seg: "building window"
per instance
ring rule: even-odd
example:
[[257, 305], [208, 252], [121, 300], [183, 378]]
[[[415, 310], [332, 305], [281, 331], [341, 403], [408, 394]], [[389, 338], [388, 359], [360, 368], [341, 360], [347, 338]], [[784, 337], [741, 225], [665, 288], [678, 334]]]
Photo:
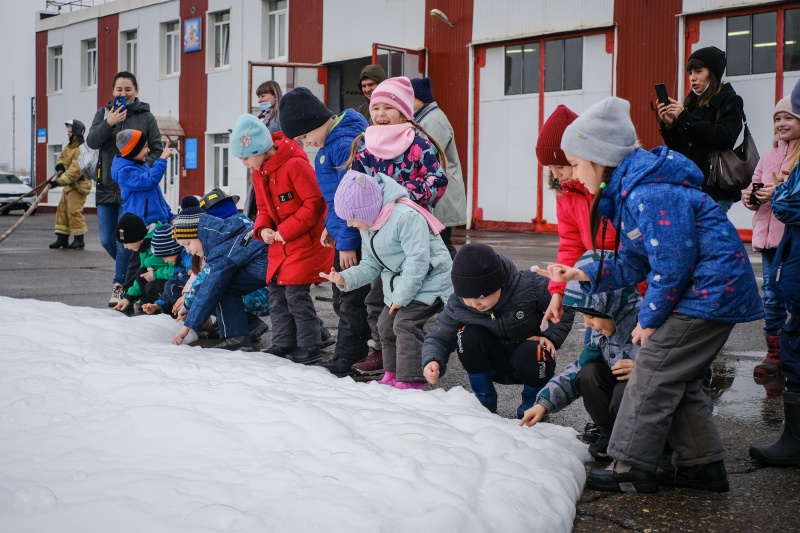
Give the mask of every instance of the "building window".
[[800, 70], [800, 9], [794, 9], [792, 10], [786, 10], [784, 14], [785, 18], [784, 25], [784, 71], [796, 71]]
[[230, 42], [230, 11], [225, 11], [213, 14], [214, 36], [214, 68], [222, 68], [230, 66], [229, 44]]
[[84, 52], [83, 63], [83, 87], [87, 89], [96, 88], [97, 84], [97, 43], [96, 39], [83, 41], [82, 46]]
[[726, 18], [727, 30], [726, 45], [727, 65], [726, 72], [728, 76], [734, 76], [776, 72], [777, 20], [777, 12], [763, 13]]
[[505, 47], [505, 95], [527, 94], [539, 92], [540, 44], [538, 42], [521, 45]]
[[125, 50], [125, 62], [124, 69], [136, 75], [137, 73], [138, 38], [138, 32], [135, 30], [125, 32], [124, 36]]
[[50, 48], [50, 74], [51, 78], [50, 83], [51, 92], [61, 92], [63, 89], [63, 61], [62, 46]]
[[269, 36], [268, 57], [270, 60], [287, 58], [287, 14], [288, 0], [269, 0]]
[[568, 39], [547, 41], [545, 45], [545, 92], [576, 90], [582, 89], [583, 43], [583, 37]]
[[228, 163], [229, 141], [229, 134], [215, 134], [214, 139], [214, 187], [228, 187], [229, 183]]
[[164, 32], [164, 51], [165, 55], [164, 60], [164, 72], [167, 76], [180, 74], [180, 59], [181, 47], [180, 24], [179, 20], [166, 23], [161, 25]]
[[49, 145], [50, 153], [48, 168], [48, 176], [52, 176], [55, 172], [55, 168], [62, 151], [62, 144], [54, 145]]

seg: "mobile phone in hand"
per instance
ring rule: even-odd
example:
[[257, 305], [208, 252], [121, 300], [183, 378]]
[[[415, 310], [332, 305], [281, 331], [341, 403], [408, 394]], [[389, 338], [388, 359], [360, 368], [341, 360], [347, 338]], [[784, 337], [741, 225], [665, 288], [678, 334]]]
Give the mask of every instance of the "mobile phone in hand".
[[667, 90], [665, 84], [660, 83], [655, 85], [655, 89], [657, 97], [659, 103], [666, 105], [669, 105], [670, 103]]
[[752, 186], [749, 201], [750, 205], [762, 205], [763, 203], [756, 195], [757, 191], [764, 187], [764, 183], [753, 183]]
[[117, 96], [114, 100], [113, 108], [119, 112], [125, 111], [127, 108], [127, 101], [126, 97], [122, 96]]

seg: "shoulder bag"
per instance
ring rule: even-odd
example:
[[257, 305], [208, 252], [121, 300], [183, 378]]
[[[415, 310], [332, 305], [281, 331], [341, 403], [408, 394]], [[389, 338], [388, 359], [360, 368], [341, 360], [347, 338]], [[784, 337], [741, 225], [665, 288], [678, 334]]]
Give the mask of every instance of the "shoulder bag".
[[[743, 128], [744, 134], [742, 143], [734, 149], [714, 150], [709, 157], [710, 170], [707, 182], [709, 186], [718, 188], [725, 192], [739, 192], [748, 187], [750, 183], [760, 157], [751, 134], [745, 117], [743, 121]], [[720, 117], [718, 111], [716, 119]]]

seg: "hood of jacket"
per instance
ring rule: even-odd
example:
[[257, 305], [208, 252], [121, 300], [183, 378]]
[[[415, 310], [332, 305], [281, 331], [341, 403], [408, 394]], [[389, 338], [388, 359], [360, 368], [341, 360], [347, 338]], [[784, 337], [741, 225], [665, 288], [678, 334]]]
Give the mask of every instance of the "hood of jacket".
[[360, 82], [364, 77], [369, 78], [379, 84], [387, 79], [386, 74], [384, 70], [380, 65], [375, 64], [371, 64], [364, 67], [361, 72], [359, 79], [359, 91], [360, 89]]
[[374, 176], [376, 180], [381, 187], [381, 189], [383, 196], [383, 204], [384, 206], [401, 198], [404, 197], [410, 198], [408, 191], [405, 187], [401, 186], [397, 181], [383, 173], [378, 173]]
[[246, 221], [238, 217], [232, 217], [225, 219], [221, 219], [203, 212], [200, 218], [198, 226], [198, 237], [202, 242], [205, 254], [209, 256], [209, 252], [226, 241], [241, 234], [252, 230], [252, 223]]
[[272, 140], [277, 150], [274, 155], [264, 162], [262, 169], [267, 172], [273, 172], [289, 160], [295, 158], [299, 158], [304, 161], [308, 162], [308, 156], [296, 141], [285, 137], [282, 132], [278, 132], [272, 135]]
[[328, 145], [333, 144], [342, 138], [346, 139], [348, 144], [351, 144], [353, 139], [359, 135], [363, 134], [368, 125], [363, 116], [352, 108], [348, 108], [341, 114], [341, 118], [335, 123], [335, 127], [330, 131], [324, 144]]

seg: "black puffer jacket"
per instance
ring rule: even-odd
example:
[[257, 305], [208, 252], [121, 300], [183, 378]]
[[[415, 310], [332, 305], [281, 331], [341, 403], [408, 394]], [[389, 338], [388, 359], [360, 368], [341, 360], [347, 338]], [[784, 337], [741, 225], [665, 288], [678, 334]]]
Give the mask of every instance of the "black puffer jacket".
[[549, 279], [529, 271], [519, 271], [512, 261], [498, 253], [507, 274], [507, 279], [498, 302], [490, 311], [480, 312], [464, 304], [462, 299], [454, 294], [449, 298], [446, 307], [439, 313], [434, 326], [425, 338], [422, 350], [422, 361], [423, 367], [434, 360], [440, 364], [440, 376], [444, 375], [450, 354], [455, 350], [458, 329], [467, 324], [481, 326], [492, 332], [501, 342], [508, 344], [521, 342], [532, 336], [541, 336], [550, 339], [558, 350], [571, 330], [575, 312], [570, 308], [565, 307], [563, 317], [558, 324], [551, 323], [545, 332], [540, 331], [540, 325], [551, 298], [548, 288]]
[[744, 114], [742, 98], [736, 94], [730, 83], [725, 83], [718, 94], [711, 99], [709, 107], [697, 107], [697, 96], [692, 93], [690, 103], [678, 117], [671, 128], [667, 128], [665, 124], [661, 124], [660, 133], [669, 148], [682, 154], [692, 160], [702, 171], [705, 179], [703, 190], [715, 200], [741, 200], [741, 192], [724, 192], [717, 188], [708, 186], [708, 177], [710, 169], [709, 158], [714, 150], [733, 149], [742, 128]]
[[149, 104], [142, 102], [136, 98], [128, 107], [126, 120], [110, 127], [105, 119], [107, 110], [111, 110], [113, 101], [97, 110], [86, 139], [86, 143], [89, 147], [100, 151], [101, 176], [96, 188], [96, 203], [122, 203], [122, 198], [118, 184], [111, 178], [111, 168], [113, 159], [119, 152], [116, 145], [116, 134], [125, 129], [136, 129], [141, 131], [147, 140], [150, 151], [145, 162], [150, 166], [159, 158], [163, 150], [163, 146], [156, 119], [150, 112]]

